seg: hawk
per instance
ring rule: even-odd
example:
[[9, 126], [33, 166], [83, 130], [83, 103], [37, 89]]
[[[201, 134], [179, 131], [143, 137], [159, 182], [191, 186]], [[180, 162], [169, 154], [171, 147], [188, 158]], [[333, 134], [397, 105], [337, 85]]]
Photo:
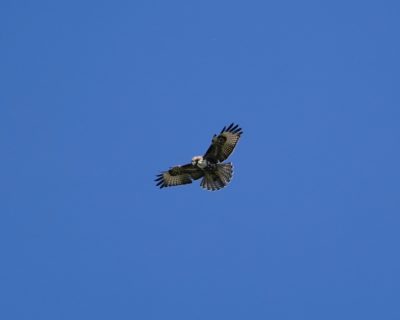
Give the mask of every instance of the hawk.
[[225, 126], [218, 135], [214, 134], [210, 147], [203, 156], [197, 156], [193, 157], [191, 163], [172, 167], [168, 170], [160, 173], [155, 180], [157, 186], [161, 188], [186, 184], [190, 184], [193, 180], [197, 180], [203, 178], [200, 184], [202, 188], [212, 191], [218, 190], [226, 186], [231, 180], [233, 173], [233, 167], [231, 162], [223, 163], [230, 155], [233, 151], [240, 138], [243, 131], [237, 124], [232, 123], [227, 127]]

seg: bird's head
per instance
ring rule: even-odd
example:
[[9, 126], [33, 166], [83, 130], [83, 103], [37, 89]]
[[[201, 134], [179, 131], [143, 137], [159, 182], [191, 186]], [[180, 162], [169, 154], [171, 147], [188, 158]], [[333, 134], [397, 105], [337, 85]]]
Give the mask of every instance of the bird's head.
[[196, 156], [192, 158], [192, 165], [194, 165], [194, 166], [198, 164], [198, 163], [203, 161], [203, 157], [201, 156]]

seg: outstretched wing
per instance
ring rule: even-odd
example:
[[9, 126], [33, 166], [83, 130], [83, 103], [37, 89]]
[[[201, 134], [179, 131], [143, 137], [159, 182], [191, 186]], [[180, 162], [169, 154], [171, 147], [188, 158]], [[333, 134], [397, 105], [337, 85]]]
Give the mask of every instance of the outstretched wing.
[[214, 163], [222, 162], [222, 161], [226, 160], [233, 151], [240, 137], [243, 132], [239, 126], [232, 123], [228, 127], [224, 127], [221, 131], [219, 135], [214, 135], [211, 145], [205, 154], [204, 159]]
[[192, 180], [197, 180], [203, 176], [203, 171], [197, 167], [190, 164], [185, 165], [172, 167], [167, 171], [162, 172], [157, 175], [156, 181], [156, 185], [161, 188], [180, 185], [192, 183]]

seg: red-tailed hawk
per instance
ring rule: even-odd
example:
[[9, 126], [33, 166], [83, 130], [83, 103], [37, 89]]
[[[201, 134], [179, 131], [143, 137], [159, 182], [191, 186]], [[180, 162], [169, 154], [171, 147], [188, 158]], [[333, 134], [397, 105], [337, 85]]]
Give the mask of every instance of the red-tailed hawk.
[[214, 135], [212, 139], [211, 145], [203, 156], [196, 156], [192, 158], [192, 162], [188, 164], [172, 167], [168, 171], [160, 172], [155, 180], [157, 185], [161, 188], [186, 184], [192, 183], [192, 180], [196, 180], [203, 178], [200, 184], [201, 187], [211, 191], [219, 190], [227, 185], [231, 180], [233, 173], [233, 167], [231, 162], [223, 163], [230, 155], [234, 149], [243, 132], [239, 126], [232, 123], [228, 127], [224, 127], [218, 135]]

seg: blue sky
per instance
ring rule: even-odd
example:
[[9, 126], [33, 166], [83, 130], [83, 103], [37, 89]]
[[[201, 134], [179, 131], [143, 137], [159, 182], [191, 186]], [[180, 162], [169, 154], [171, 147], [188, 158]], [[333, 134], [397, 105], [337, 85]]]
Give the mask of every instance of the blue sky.
[[[400, 70], [399, 5], [397, 1], [195, 1], [5, 1], [0, 4], [1, 49], [0, 56], [0, 143], [1, 147], [0, 192], [0, 319], [279, 319], [400, 319], [400, 281], [400, 196], [399, 105]], [[204, 192], [197, 183], [179, 188], [157, 189], [153, 181], [157, 173], [175, 164], [181, 164], [206, 151], [212, 135], [231, 122], [239, 122], [245, 132], [232, 158], [236, 171], [230, 186], [218, 192]]]

